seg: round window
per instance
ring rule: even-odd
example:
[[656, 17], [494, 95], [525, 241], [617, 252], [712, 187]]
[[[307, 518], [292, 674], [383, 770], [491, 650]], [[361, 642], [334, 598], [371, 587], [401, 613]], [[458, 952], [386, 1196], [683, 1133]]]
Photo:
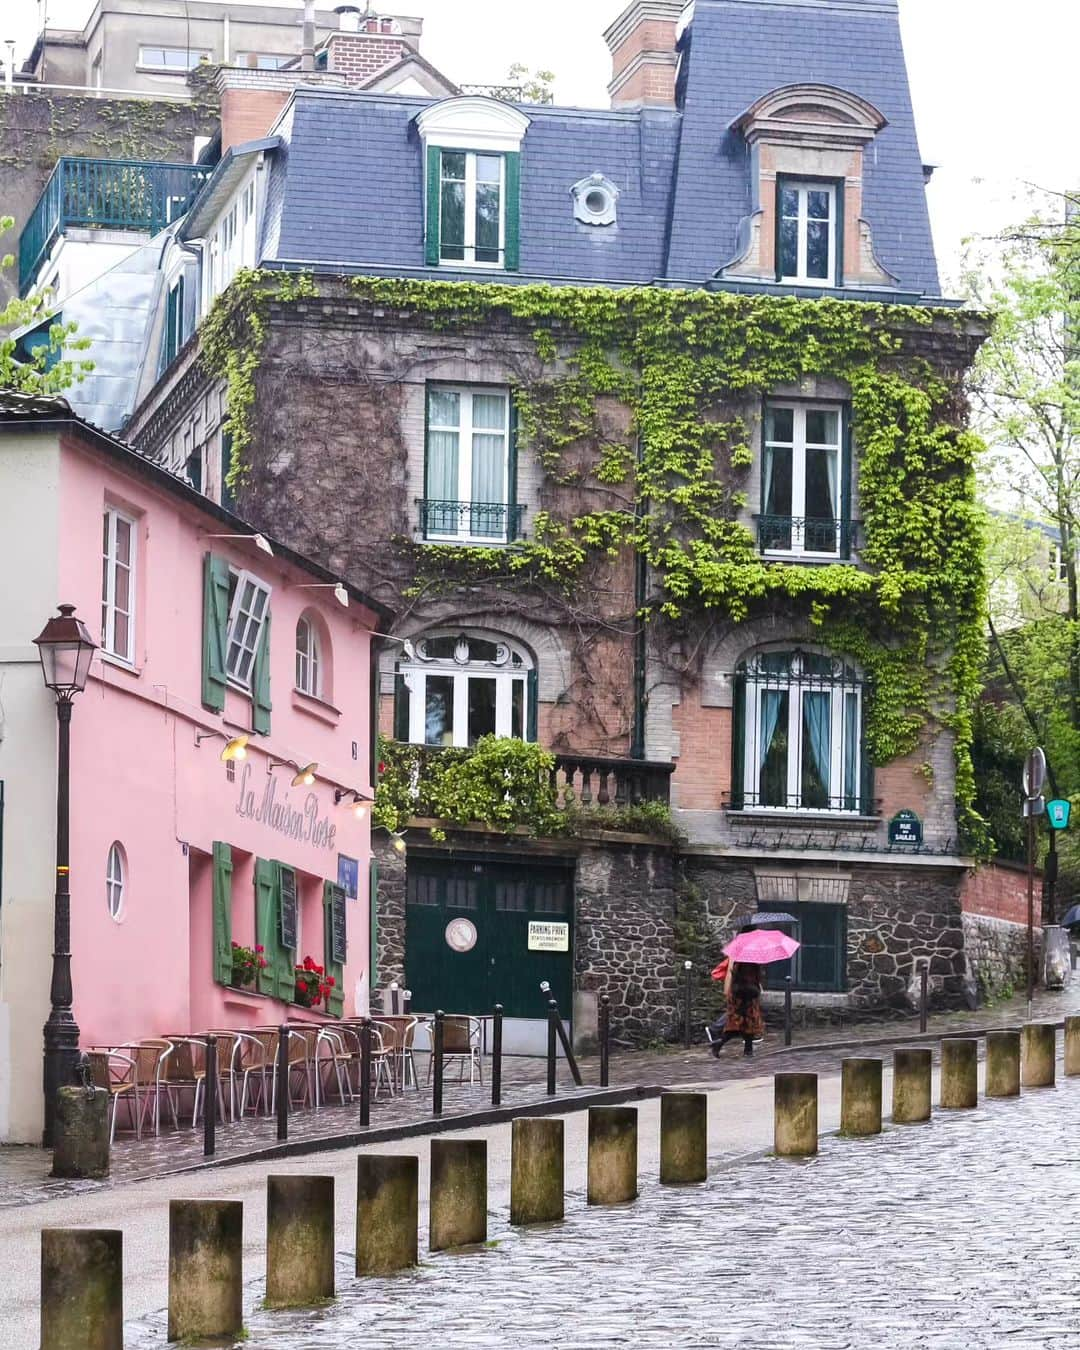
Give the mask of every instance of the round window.
[[586, 210], [598, 215], [603, 213], [608, 209], [609, 203], [608, 195], [604, 190], [598, 188], [590, 190], [586, 195], [585, 200]]
[[110, 846], [107, 860], [106, 889], [107, 908], [111, 918], [118, 923], [122, 920], [124, 912], [126, 877], [126, 859], [123, 848], [117, 841]]

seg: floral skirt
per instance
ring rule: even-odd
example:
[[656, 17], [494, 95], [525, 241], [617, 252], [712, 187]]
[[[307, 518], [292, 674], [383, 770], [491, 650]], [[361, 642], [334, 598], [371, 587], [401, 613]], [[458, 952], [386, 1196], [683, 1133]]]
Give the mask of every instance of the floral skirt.
[[757, 993], [749, 994], [736, 990], [727, 999], [726, 1006], [725, 1032], [730, 1032], [757, 1037], [764, 1035], [764, 1024], [760, 997]]

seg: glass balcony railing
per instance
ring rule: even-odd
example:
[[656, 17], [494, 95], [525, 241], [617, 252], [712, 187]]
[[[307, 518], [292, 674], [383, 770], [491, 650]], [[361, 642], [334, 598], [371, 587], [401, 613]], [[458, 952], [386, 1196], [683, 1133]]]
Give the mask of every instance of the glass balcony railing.
[[140, 230], [153, 235], [186, 212], [212, 170], [206, 167], [182, 164], [62, 157], [58, 162], [21, 234], [19, 246], [19, 287], [24, 294], [32, 285], [55, 240], [69, 227]]

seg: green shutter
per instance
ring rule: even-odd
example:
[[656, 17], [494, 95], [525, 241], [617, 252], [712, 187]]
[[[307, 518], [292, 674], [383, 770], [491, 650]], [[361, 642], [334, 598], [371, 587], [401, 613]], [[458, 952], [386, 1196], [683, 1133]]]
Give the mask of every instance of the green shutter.
[[436, 146], [427, 146], [427, 177], [425, 245], [425, 260], [428, 266], [438, 266], [440, 259], [440, 207], [441, 185], [441, 148]]
[[505, 245], [504, 262], [505, 270], [519, 270], [520, 240], [520, 154], [515, 152], [505, 154]]
[[213, 925], [213, 979], [220, 984], [230, 984], [232, 977], [232, 939], [231, 932], [232, 882], [232, 864], [231, 847], [226, 843], [215, 841], [212, 848], [213, 868], [212, 891]]
[[745, 673], [737, 672], [733, 678], [731, 783], [729, 797], [732, 809], [741, 809], [744, 804], [744, 789], [746, 681]]
[[517, 493], [517, 456], [518, 414], [515, 400], [511, 394], [509, 409], [509, 433], [507, 475], [507, 541], [511, 542], [517, 537], [518, 531], [516, 519]]
[[852, 513], [852, 490], [853, 454], [850, 405], [844, 405], [841, 411], [842, 438], [841, 445], [841, 556], [845, 559], [850, 559], [852, 551], [851, 525]]
[[202, 679], [202, 702], [205, 707], [216, 712], [224, 712], [226, 685], [226, 646], [229, 604], [229, 567], [226, 559], [207, 553], [204, 557], [204, 593]]
[[270, 664], [271, 617], [269, 611], [264, 618], [254, 659], [252, 675], [252, 728], [258, 734], [269, 735], [271, 728]]
[[526, 739], [534, 744], [538, 739], [538, 671], [533, 667], [527, 674], [527, 688]]
[[263, 955], [268, 965], [257, 972], [257, 990], [262, 993], [273, 995], [275, 991], [275, 972], [276, 958], [279, 948], [278, 917], [279, 870], [277, 864], [271, 861], [256, 858], [254, 870], [254, 880], [256, 907], [256, 942], [264, 948]]
[[344, 892], [338, 884], [325, 880], [323, 888], [324, 955], [324, 970], [326, 975], [332, 977], [336, 983], [326, 998], [326, 1011], [333, 1016], [340, 1017], [344, 1009], [344, 968], [342, 963], [335, 962], [333, 958], [333, 906], [336, 897], [343, 896]]
[[273, 958], [274, 994], [281, 1000], [287, 1002], [295, 1001], [295, 969], [299, 954], [297, 950], [284, 946], [281, 941], [281, 908], [282, 874], [286, 871], [292, 873], [299, 922], [299, 912], [302, 902], [295, 871], [278, 862], [274, 862], [275, 882], [273, 913]]
[[[394, 740], [403, 743], [409, 743], [410, 703], [410, 693], [403, 674], [399, 672], [395, 674], [394, 697]], [[373, 786], [378, 786], [376, 778]]]
[[378, 981], [378, 863], [373, 856], [369, 863], [369, 992], [374, 990]]

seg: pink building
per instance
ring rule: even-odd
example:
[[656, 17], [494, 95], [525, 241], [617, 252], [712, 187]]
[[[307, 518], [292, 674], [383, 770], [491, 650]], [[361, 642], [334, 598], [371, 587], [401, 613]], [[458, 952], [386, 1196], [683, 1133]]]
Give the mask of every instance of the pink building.
[[[363, 803], [372, 797], [371, 635], [390, 618], [378, 604], [313, 563], [257, 535], [237, 517], [60, 407], [50, 413], [0, 410], [0, 538], [4, 543], [5, 581], [0, 593], [0, 1139], [37, 1140], [41, 1130], [42, 1028], [49, 1011], [56, 774], [54, 699], [43, 683], [32, 641], [60, 601], [72, 603], [100, 645], [86, 690], [75, 699], [71, 743], [71, 868], [74, 1011], [84, 1049], [158, 1034], [278, 1023], [284, 1017], [350, 1015], [366, 1009], [370, 975], [370, 817]], [[295, 1003], [294, 966], [309, 955], [335, 979], [326, 1010], [306, 1012]], [[264, 947], [267, 964], [249, 985], [238, 984], [232, 943]]]

